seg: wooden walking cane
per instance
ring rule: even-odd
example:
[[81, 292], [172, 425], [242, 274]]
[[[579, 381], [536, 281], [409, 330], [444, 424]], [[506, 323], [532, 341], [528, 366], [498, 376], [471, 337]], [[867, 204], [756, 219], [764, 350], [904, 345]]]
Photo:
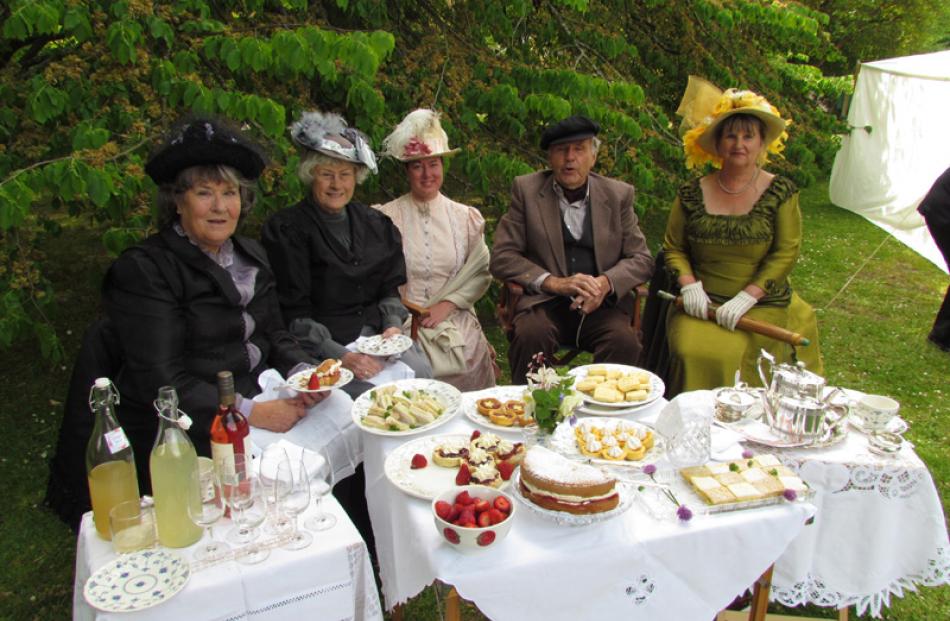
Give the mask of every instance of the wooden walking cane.
[[[737, 321], [736, 328], [755, 333], [796, 346], [809, 346], [810, 340], [798, 333], [790, 331], [770, 323], [743, 317]], [[656, 293], [661, 298], [673, 301], [678, 308], [683, 309], [683, 297], [678, 297], [666, 291], [661, 290]], [[715, 321], [715, 310], [719, 306], [710, 304], [706, 314], [709, 320]]]

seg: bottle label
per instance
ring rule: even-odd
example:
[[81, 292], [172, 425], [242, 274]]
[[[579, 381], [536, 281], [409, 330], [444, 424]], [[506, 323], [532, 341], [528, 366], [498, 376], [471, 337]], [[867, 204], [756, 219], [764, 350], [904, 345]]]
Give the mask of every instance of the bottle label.
[[214, 460], [215, 468], [219, 474], [233, 474], [235, 471], [235, 464], [233, 446], [229, 443], [225, 443], [211, 442], [212, 459]]
[[111, 455], [114, 454], [131, 446], [122, 428], [120, 427], [103, 434]]

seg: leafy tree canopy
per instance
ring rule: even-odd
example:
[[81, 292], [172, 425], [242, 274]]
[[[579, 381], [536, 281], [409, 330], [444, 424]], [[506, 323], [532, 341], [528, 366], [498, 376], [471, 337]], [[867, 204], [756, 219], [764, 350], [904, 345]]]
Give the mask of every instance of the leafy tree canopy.
[[[365, 0], [180, 0], [176, 2], [45, 0], [12, 0], [0, 10], [0, 347], [32, 333], [48, 359], [61, 357], [58, 341], [43, 313], [55, 297], [43, 275], [42, 237], [57, 234], [66, 214], [101, 228], [103, 244], [114, 254], [152, 231], [152, 183], [143, 175], [143, 164], [164, 128], [185, 112], [213, 113], [243, 124], [269, 150], [273, 163], [262, 180], [263, 200], [251, 222], [298, 199], [302, 191], [293, 174], [298, 157], [285, 128], [301, 111], [314, 108], [337, 111], [378, 142], [407, 111], [424, 105], [440, 109], [452, 143], [463, 148], [448, 170], [447, 193], [481, 208], [490, 222], [505, 210], [512, 177], [544, 166], [536, 141], [545, 124], [572, 113], [583, 113], [602, 123], [604, 141], [597, 169], [636, 184], [641, 214], [666, 205], [685, 176], [674, 111], [689, 74], [703, 75], [724, 88], [734, 86], [760, 91], [795, 122], [785, 158], [772, 166], [806, 185], [829, 165], [835, 149], [836, 101], [850, 86], [850, 80], [825, 76], [818, 67], [836, 67], [849, 61], [834, 43], [837, 13], [818, 4], [761, 0], [698, 0], [670, 3], [659, 0], [424, 0], [394, 4]], [[403, 193], [402, 169], [384, 164], [382, 174], [360, 188], [361, 199], [372, 202]]]

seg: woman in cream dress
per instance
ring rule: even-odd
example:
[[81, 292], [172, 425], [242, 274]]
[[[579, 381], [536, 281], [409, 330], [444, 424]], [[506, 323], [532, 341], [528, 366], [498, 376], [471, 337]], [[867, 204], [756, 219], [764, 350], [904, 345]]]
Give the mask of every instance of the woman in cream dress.
[[492, 350], [485, 337], [474, 311], [475, 304], [488, 289], [491, 279], [488, 268], [489, 252], [484, 240], [484, 219], [478, 210], [451, 200], [440, 193], [443, 180], [443, 158], [459, 151], [449, 149], [447, 137], [439, 122], [438, 113], [421, 108], [409, 114], [384, 141], [384, 153], [404, 163], [410, 188], [410, 192], [386, 204], [374, 206], [391, 218], [402, 235], [408, 282], [399, 289], [408, 301], [430, 308], [430, 315], [422, 320], [418, 341], [430, 359], [435, 377], [464, 391], [481, 389], [495, 385]]

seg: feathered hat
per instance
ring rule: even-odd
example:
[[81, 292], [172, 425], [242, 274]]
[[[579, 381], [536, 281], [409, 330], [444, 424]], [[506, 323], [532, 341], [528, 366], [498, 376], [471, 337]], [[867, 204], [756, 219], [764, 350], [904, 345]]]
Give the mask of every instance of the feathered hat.
[[736, 114], [749, 114], [759, 119], [766, 125], [763, 140], [766, 153], [779, 154], [784, 148], [784, 142], [788, 136], [786, 128], [790, 121], [783, 120], [778, 110], [763, 97], [751, 91], [732, 89], [723, 91], [705, 79], [691, 75], [685, 92], [676, 113], [684, 118], [679, 129], [683, 139], [687, 168], [698, 168], [709, 162], [721, 168], [722, 160], [717, 151], [715, 141], [716, 128], [728, 118]]
[[158, 185], [173, 182], [180, 171], [193, 166], [224, 164], [235, 168], [246, 178], [252, 180], [257, 179], [265, 167], [267, 161], [262, 149], [239, 130], [223, 119], [208, 117], [190, 117], [181, 120], [174, 125], [163, 142], [151, 155], [144, 170]]
[[389, 156], [403, 162], [408, 162], [425, 158], [449, 156], [456, 153], [461, 149], [449, 149], [447, 134], [442, 128], [439, 118], [439, 113], [429, 109], [417, 109], [407, 115], [383, 141], [383, 155]]
[[318, 152], [333, 158], [366, 166], [373, 174], [377, 172], [376, 158], [370, 146], [368, 137], [356, 128], [348, 127], [344, 118], [340, 114], [313, 111], [303, 113], [300, 119], [294, 122], [289, 129], [294, 142], [305, 149]]

